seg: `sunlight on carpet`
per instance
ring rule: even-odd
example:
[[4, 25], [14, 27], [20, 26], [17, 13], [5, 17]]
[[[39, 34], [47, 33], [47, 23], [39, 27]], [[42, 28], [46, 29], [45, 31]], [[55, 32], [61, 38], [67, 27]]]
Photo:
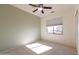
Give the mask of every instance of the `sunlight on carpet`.
[[40, 54], [49, 50], [53, 48], [49, 46], [48, 46], [38, 43], [33, 43], [25, 46], [30, 49], [34, 52], [38, 54]]

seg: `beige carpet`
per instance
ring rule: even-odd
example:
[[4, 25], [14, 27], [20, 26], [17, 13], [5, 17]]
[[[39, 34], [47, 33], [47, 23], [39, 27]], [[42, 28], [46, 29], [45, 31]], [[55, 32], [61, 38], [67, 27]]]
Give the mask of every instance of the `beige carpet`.
[[[35, 53], [35, 52], [28, 48], [24, 46], [19, 47], [6, 50], [4, 53], [4, 54], [11, 55], [76, 55], [77, 53], [76, 54], [76, 49], [72, 47], [61, 45], [59, 44], [46, 41], [37, 41], [37, 42], [42, 44], [45, 45], [52, 47], [53, 48], [49, 50], [40, 54]], [[35, 41], [35, 43], [36, 43], [36, 42]]]

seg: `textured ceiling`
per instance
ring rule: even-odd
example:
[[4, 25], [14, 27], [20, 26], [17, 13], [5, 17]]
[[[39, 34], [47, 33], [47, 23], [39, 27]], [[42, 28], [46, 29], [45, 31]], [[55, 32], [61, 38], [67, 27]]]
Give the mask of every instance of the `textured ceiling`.
[[70, 10], [68, 9], [72, 9], [75, 5], [65, 4], [67, 5], [59, 4], [44, 4], [44, 6], [54, 7], [51, 9], [44, 9], [44, 14], [41, 13], [41, 11], [36, 11], [34, 14], [33, 11], [34, 10], [38, 7], [34, 7], [27, 4], [12, 4], [12, 6], [16, 7], [25, 11], [33, 14], [37, 16], [43, 18], [41, 17], [46, 17], [48, 15], [52, 14], [51, 11], [56, 11], [54, 13], [60, 12], [64, 12]]

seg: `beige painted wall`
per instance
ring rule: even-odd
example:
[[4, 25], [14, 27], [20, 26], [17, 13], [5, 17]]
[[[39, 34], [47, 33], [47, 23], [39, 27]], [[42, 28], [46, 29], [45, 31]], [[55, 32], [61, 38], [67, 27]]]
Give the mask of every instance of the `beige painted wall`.
[[78, 6], [78, 55], [79, 53], [79, 4]]
[[[63, 11], [56, 13], [50, 15], [41, 19], [41, 39], [44, 40], [48, 40], [54, 42], [55, 42], [66, 45], [74, 47], [76, 47], [76, 43], [75, 34], [75, 24], [74, 11], [74, 6], [71, 7], [71, 8], [63, 12]], [[62, 35], [48, 34], [46, 31], [46, 20], [50, 20], [54, 18], [56, 18], [57, 17], [63, 17], [63, 35]]]
[[40, 26], [41, 22], [40, 24], [40, 18], [37, 17], [31, 14], [30, 14], [27, 12], [21, 10], [9, 5], [0, 5], [0, 51], [3, 50], [8, 49], [6, 48], [16, 47], [20, 45], [23, 45], [34, 41], [40, 39]]
[[76, 29], [77, 29], [76, 34], [76, 38], [77, 42], [76, 40], [77, 49], [78, 55], [79, 53], [79, 5], [76, 5], [75, 10], [75, 14], [78, 9], [77, 17], [76, 22], [77, 20], [76, 25], [77, 26]]

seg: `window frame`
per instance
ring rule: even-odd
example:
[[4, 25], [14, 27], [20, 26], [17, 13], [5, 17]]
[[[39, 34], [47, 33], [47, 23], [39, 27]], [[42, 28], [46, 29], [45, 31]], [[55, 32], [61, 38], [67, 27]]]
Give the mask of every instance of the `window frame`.
[[46, 26], [47, 30], [47, 33], [50, 34], [62, 35], [63, 35], [63, 26], [62, 24], [62, 29], [61, 33], [55, 33], [54, 31], [54, 26], [59, 26], [57, 25], [50, 25], [53, 26], [52, 29], [53, 27], [53, 33], [49, 33], [48, 31], [48, 27], [50, 26]]

